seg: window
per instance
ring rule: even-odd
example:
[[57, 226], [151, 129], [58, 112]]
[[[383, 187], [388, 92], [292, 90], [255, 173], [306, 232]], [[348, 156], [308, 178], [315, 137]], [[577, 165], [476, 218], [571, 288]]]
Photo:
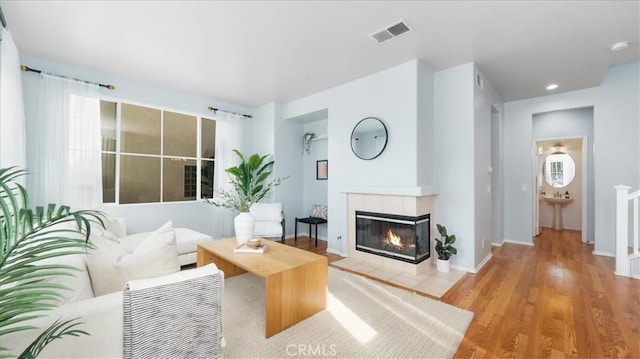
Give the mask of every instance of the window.
[[215, 151], [215, 121], [196, 116], [126, 103], [101, 101], [102, 139], [103, 202], [124, 204], [184, 201], [196, 200], [199, 191], [202, 197], [212, 197], [214, 185]]

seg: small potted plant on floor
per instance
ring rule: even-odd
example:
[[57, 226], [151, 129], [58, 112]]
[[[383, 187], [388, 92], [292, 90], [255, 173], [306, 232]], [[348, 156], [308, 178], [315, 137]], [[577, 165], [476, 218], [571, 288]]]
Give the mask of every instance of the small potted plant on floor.
[[447, 231], [445, 226], [437, 224], [437, 229], [441, 236], [441, 239], [436, 238], [436, 244], [435, 248], [438, 255], [436, 263], [436, 267], [439, 272], [450, 272], [450, 264], [449, 260], [452, 255], [457, 254], [457, 250], [453, 245], [456, 240], [456, 235], [448, 235]]

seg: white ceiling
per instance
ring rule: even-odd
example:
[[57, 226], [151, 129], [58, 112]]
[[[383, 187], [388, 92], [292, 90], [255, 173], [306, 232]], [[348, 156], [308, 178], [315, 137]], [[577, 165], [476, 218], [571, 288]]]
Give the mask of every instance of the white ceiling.
[[[555, 92], [570, 91], [599, 85], [607, 65], [639, 59], [640, 9], [638, 1], [250, 1], [27, 1], [4, 0], [1, 5], [20, 53], [91, 70], [113, 74], [249, 107], [255, 107], [271, 102], [287, 102], [327, 89], [416, 58], [435, 71], [474, 61], [506, 101], [546, 95], [546, 84], [557, 82], [560, 87]], [[403, 18], [413, 31], [380, 45], [367, 35], [395, 22]], [[627, 39], [632, 44], [626, 51], [614, 53], [608, 50], [611, 43]]]

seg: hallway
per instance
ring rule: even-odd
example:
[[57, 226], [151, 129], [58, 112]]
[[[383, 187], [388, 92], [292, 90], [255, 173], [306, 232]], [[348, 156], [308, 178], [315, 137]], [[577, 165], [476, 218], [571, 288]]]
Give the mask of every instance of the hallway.
[[468, 274], [441, 299], [446, 302], [475, 312], [475, 317], [455, 357], [509, 357], [540, 358], [567, 356], [583, 358], [626, 357], [640, 358], [640, 281], [613, 275], [614, 259], [591, 254], [594, 246], [584, 244], [580, 241], [581, 233], [577, 231], [556, 231], [545, 227], [540, 236], [534, 238], [535, 247], [531, 247], [506, 243], [501, 247], [493, 247], [493, 258], [477, 275]]

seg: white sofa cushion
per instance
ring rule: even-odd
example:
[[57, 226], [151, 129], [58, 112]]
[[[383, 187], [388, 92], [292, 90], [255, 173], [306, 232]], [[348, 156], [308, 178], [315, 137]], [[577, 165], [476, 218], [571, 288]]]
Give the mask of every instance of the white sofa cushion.
[[[41, 266], [48, 265], [67, 265], [76, 269], [68, 272], [72, 275], [66, 275], [56, 274], [47, 276], [41, 280], [46, 283], [56, 284], [65, 286], [69, 290], [61, 290], [57, 292], [63, 296], [57, 304], [61, 305], [65, 303], [94, 297], [88, 272], [85, 263], [85, 258], [86, 254], [81, 253], [71, 254], [39, 260], [33, 263], [33, 265]], [[84, 240], [84, 235], [78, 232], [54, 232], [57, 231], [76, 231], [77, 229], [75, 222], [71, 221], [56, 224], [46, 229], [42, 230], [36, 238], [58, 236], [73, 238], [80, 240]], [[70, 250], [83, 252], [84, 250], [80, 248], [71, 249], [65, 248], [60, 248], [51, 251], [54, 252], [67, 252]], [[26, 246], [37, 246], [39, 242], [35, 238]], [[49, 274], [54, 273], [49, 270]]]
[[[175, 228], [176, 244], [177, 252], [179, 256], [189, 253], [195, 253], [197, 250], [197, 244], [204, 243], [213, 240], [211, 236], [186, 228]], [[136, 249], [150, 234], [150, 232], [145, 232], [143, 233], [133, 234], [119, 239], [119, 242], [130, 252]]]
[[58, 291], [63, 296], [59, 303], [61, 305], [70, 302], [93, 298], [94, 296], [90, 279], [85, 262], [86, 254], [72, 254], [68, 255], [41, 260], [35, 263], [35, 265], [49, 265], [53, 264], [60, 265], [67, 265], [78, 269], [71, 271], [72, 275], [56, 275], [46, 277], [43, 281], [47, 283], [59, 284], [65, 286], [69, 290]]
[[114, 234], [117, 238], [123, 237], [127, 235], [126, 222], [124, 218], [120, 217], [112, 217], [108, 216], [108, 217], [104, 219], [104, 224], [106, 229]]
[[13, 353], [17, 355], [23, 350], [45, 329], [58, 319], [65, 320], [77, 318], [76, 322], [82, 322], [75, 328], [85, 331], [91, 335], [66, 336], [61, 339], [53, 341], [47, 345], [37, 358], [122, 358], [123, 346], [123, 309], [122, 292], [111, 293], [111, 294], [65, 304], [49, 312], [42, 312], [43, 316], [26, 322], [40, 329], [9, 333], [0, 340], [3, 346], [11, 348]]
[[195, 252], [197, 251], [197, 244], [204, 243], [214, 239], [210, 236], [187, 228], [175, 228], [176, 239], [177, 249], [178, 255]]
[[128, 280], [150, 278], [179, 271], [180, 267], [177, 256], [175, 232], [170, 221], [168, 222], [141, 242], [132, 252], [128, 252], [126, 246], [101, 238], [95, 244], [97, 248], [87, 255], [87, 264], [94, 294], [97, 296], [122, 290]]

